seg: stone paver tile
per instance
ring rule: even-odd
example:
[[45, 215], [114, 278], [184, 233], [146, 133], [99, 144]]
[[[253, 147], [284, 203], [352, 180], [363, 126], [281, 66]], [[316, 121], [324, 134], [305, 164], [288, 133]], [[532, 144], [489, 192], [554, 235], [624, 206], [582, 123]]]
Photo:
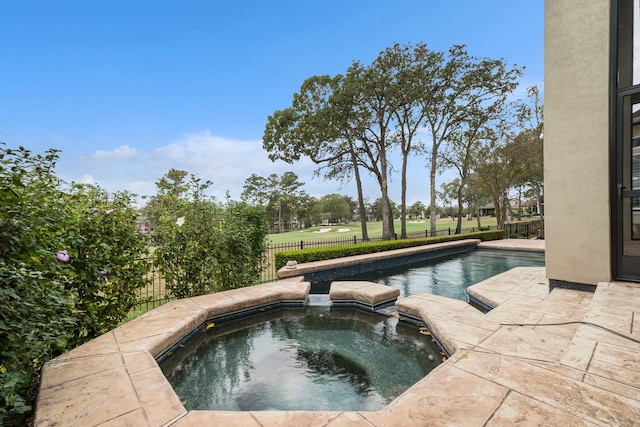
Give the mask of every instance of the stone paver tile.
[[508, 301], [505, 303], [516, 305], [521, 305], [525, 307], [535, 306], [535, 311], [541, 311], [539, 305], [545, 300], [546, 294], [542, 295], [538, 295], [524, 292], [526, 293], [518, 294], [513, 293], [509, 295]]
[[182, 304], [174, 304], [170, 302], [148, 313], [149, 316], [144, 315], [115, 329], [114, 332], [118, 344], [134, 341], [144, 338], [165, 334], [166, 332], [186, 327], [191, 330], [206, 320], [204, 311], [199, 308]]
[[359, 413], [355, 412], [343, 412], [336, 417], [327, 424], [326, 423], [327, 427], [376, 427], [365, 419], [364, 416]]
[[545, 314], [534, 311], [534, 306], [526, 307], [519, 305], [504, 304], [495, 308], [486, 314], [486, 318], [499, 323], [515, 323], [532, 324], [539, 323]]
[[371, 305], [375, 305], [379, 303], [395, 299], [400, 295], [399, 289], [392, 287], [365, 281], [356, 281], [350, 282], [340, 281], [332, 282], [329, 294], [330, 300], [357, 300]]
[[527, 360], [527, 362], [531, 364], [558, 374], [581, 382], [584, 379], [585, 371], [569, 367], [556, 362], [545, 362], [541, 361]]
[[127, 371], [130, 375], [138, 372], [153, 368], [158, 366], [155, 360], [148, 352], [142, 351], [126, 353], [122, 354]]
[[149, 424], [148, 420], [146, 419], [144, 411], [141, 409], [137, 409], [117, 417], [108, 421], [102, 425], [109, 426], [118, 426], [133, 427], [148, 426]]
[[96, 426], [140, 408], [140, 404], [130, 380], [122, 364], [111, 369], [62, 383], [56, 386], [41, 390], [38, 398], [35, 425], [40, 427], [45, 426]]
[[601, 343], [605, 343], [622, 348], [634, 350], [638, 349], [638, 343], [629, 340], [614, 334], [609, 331], [589, 325], [580, 325], [576, 333], [576, 336], [584, 339], [589, 339]]
[[539, 306], [537, 310], [546, 314], [555, 316], [568, 318], [569, 317], [578, 316], [582, 317], [584, 313], [583, 308], [579, 304], [556, 299], [556, 300], [545, 299]]
[[498, 290], [486, 290], [478, 289], [473, 291], [468, 287], [467, 291], [469, 295], [473, 297], [482, 302], [490, 307], [498, 307], [504, 304], [509, 298], [509, 294]]
[[112, 331], [110, 331], [61, 355], [54, 360], [60, 360], [76, 358], [90, 356], [111, 354], [119, 352], [119, 349]]
[[280, 299], [288, 301], [305, 301], [310, 291], [311, 286], [310, 282], [300, 282], [291, 284], [284, 283], [275, 285], [279, 290]]
[[636, 369], [629, 369], [614, 365], [598, 360], [592, 360], [588, 369], [589, 374], [597, 375], [606, 378], [613, 380], [625, 385], [634, 386], [640, 384], [640, 371]]
[[66, 360], [65, 359], [59, 360], [56, 359], [45, 364], [43, 371], [43, 376], [41, 384], [41, 390], [56, 386], [93, 375], [106, 371], [110, 371], [117, 368], [124, 370], [124, 364], [121, 354], [110, 354], [107, 355]]
[[597, 341], [590, 339], [577, 336], [574, 336], [566, 352], [560, 361], [561, 364], [582, 371], [586, 371], [596, 347]]
[[188, 332], [181, 334], [174, 331], [168, 331], [165, 333], [147, 337], [142, 337], [136, 340], [130, 340], [118, 344], [122, 352], [132, 352], [145, 351], [157, 356], [160, 354], [166, 349], [170, 347], [177, 342], [184, 336], [188, 335]]
[[294, 426], [317, 427], [325, 426], [332, 420], [338, 416], [341, 412], [325, 411], [310, 412], [308, 411], [284, 411], [280, 412], [272, 411], [255, 411], [251, 413], [261, 426], [286, 427]]
[[594, 360], [605, 362], [611, 365], [635, 371], [640, 373], [640, 343], [636, 343], [636, 349], [623, 348], [613, 345], [605, 343], [599, 343], [593, 356]]
[[482, 353], [470, 352], [467, 358], [461, 358], [455, 361], [456, 367], [475, 374], [529, 397], [533, 398], [561, 410], [594, 423], [609, 425], [634, 425], [640, 417], [640, 402], [626, 397], [614, 394], [594, 386], [575, 380], [540, 367], [514, 358]]
[[633, 321], [633, 312], [610, 309], [605, 310], [601, 309], [602, 310], [591, 310], [585, 315], [584, 320], [585, 321], [609, 328], [624, 334], [630, 334]]
[[458, 425], [481, 426], [486, 422], [500, 405], [507, 393], [508, 389], [471, 373], [459, 369], [448, 363], [439, 366], [426, 377], [410, 388], [381, 411], [373, 413], [362, 413], [363, 416], [373, 424], [380, 427], [397, 426]]
[[113, 331], [120, 350], [124, 352], [135, 351], [149, 351], [153, 356], [157, 356], [162, 351], [174, 344], [187, 335], [206, 320], [206, 312], [199, 308], [182, 305], [173, 305], [169, 303], [155, 310], [165, 309], [160, 313], [146, 318], [141, 317], [118, 328]]
[[541, 402], [511, 391], [503, 403], [486, 425], [489, 426], [503, 426], [507, 427], [516, 426], [561, 426], [565, 427], [578, 426], [596, 426], [597, 424], [591, 423], [581, 418], [577, 417]]
[[438, 318], [439, 319], [425, 319], [425, 323], [427, 323], [433, 334], [446, 348], [450, 354], [462, 348], [473, 347], [484, 341], [493, 331], [480, 327], [472, 325]]
[[581, 320], [581, 316], [577, 319], [573, 319], [570, 317], [566, 317], [544, 314], [538, 322], [538, 326], [533, 327], [534, 330], [540, 333], [546, 333], [558, 335], [570, 338], [574, 337], [581, 324], [579, 323], [566, 323], [569, 322], [578, 322]]
[[229, 312], [229, 308], [230, 304], [233, 300], [228, 296], [223, 293], [215, 293], [191, 298], [189, 299], [197, 306], [206, 311], [206, 318], [211, 318]]
[[255, 287], [251, 287], [234, 290], [232, 291], [233, 293], [228, 296], [235, 302], [229, 306], [231, 308], [230, 312], [243, 310], [273, 303], [280, 300], [280, 296], [277, 289], [271, 289], [257, 286]]
[[235, 427], [264, 427], [264, 425], [257, 421], [253, 415], [249, 412], [237, 412], [215, 411], [190, 411], [187, 415], [177, 420], [169, 425], [176, 427], [214, 426]]
[[621, 383], [613, 380], [596, 375], [586, 374], [583, 381], [588, 384], [593, 385], [607, 391], [621, 395], [635, 400], [640, 402], [640, 388]]
[[575, 335], [583, 320], [585, 313], [581, 311], [575, 311], [572, 315], [560, 316], [556, 314], [545, 314], [540, 320], [540, 325], [539, 329], [545, 328], [554, 333], [560, 335]]
[[536, 249], [540, 251], [544, 251], [545, 247], [545, 240], [529, 239], [502, 239], [499, 240], [483, 242], [479, 244], [479, 248], [502, 248], [515, 250], [520, 249], [532, 250]]
[[505, 355], [518, 356], [530, 359], [534, 359], [557, 362], [563, 357], [570, 342], [570, 338], [529, 329], [515, 327], [510, 329], [502, 328], [483, 341], [478, 347], [490, 351], [496, 352]]
[[158, 366], [129, 375], [150, 425], [155, 426], [160, 426], [186, 412], [178, 397]]

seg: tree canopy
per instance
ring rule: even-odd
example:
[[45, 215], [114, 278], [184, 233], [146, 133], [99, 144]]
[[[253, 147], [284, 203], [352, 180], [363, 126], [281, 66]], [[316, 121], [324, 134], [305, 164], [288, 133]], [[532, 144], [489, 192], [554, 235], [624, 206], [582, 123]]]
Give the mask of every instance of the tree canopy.
[[[423, 42], [413, 46], [396, 44], [382, 51], [372, 63], [367, 65], [355, 60], [342, 76], [313, 76], [304, 81], [299, 92], [295, 93], [290, 107], [275, 112], [268, 118], [263, 138], [263, 145], [272, 160], [281, 159], [291, 163], [305, 156], [320, 166], [316, 172], [328, 179], [356, 179], [361, 217], [365, 209], [359, 172], [364, 171], [376, 178], [380, 193], [384, 238], [392, 238], [394, 234], [393, 215], [389, 198], [390, 177], [396, 170], [390, 161], [392, 151], [399, 150], [402, 160], [400, 168], [402, 191], [401, 213], [403, 237], [406, 231], [406, 177], [408, 159], [426, 150], [429, 174], [431, 229], [435, 233], [436, 205], [436, 174], [442, 159], [439, 155], [441, 148], [457, 143], [462, 146], [476, 145], [482, 128], [492, 121], [499, 112], [507, 97], [516, 87], [522, 70], [516, 67], [509, 67], [503, 59], [477, 58], [468, 54], [465, 46], [453, 46], [446, 52], [431, 51]], [[466, 184], [470, 168], [464, 168], [461, 186]]]

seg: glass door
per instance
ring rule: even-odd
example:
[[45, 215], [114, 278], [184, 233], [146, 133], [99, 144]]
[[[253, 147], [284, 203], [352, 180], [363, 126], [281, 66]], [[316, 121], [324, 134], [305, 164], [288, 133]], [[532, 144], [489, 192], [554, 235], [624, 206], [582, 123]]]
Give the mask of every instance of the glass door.
[[616, 278], [628, 280], [640, 281], [640, 86], [635, 86], [629, 89], [619, 92], [617, 109], [619, 113], [618, 117], [616, 155], [616, 183], [617, 187], [615, 241], [617, 270]]

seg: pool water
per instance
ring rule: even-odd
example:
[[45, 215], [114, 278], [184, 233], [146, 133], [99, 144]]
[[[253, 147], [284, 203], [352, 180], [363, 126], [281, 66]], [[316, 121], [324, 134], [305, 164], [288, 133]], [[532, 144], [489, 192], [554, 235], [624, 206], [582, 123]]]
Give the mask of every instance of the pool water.
[[[400, 290], [399, 299], [420, 293], [428, 293], [461, 300], [468, 301], [467, 287], [509, 270], [515, 267], [541, 267], [545, 265], [544, 254], [540, 253], [527, 252], [480, 250], [473, 250], [463, 254], [444, 257], [418, 263], [340, 278], [334, 280], [364, 280], [395, 287]], [[320, 283], [314, 286], [313, 292], [322, 293], [325, 288], [328, 292], [329, 283]]]
[[278, 309], [212, 327], [189, 342], [160, 365], [163, 371], [187, 410], [229, 410], [233, 411], [292, 410], [324, 410], [374, 411], [382, 408], [422, 378], [443, 360], [437, 347], [415, 327], [399, 322], [396, 318], [352, 309], [340, 309], [324, 307]]

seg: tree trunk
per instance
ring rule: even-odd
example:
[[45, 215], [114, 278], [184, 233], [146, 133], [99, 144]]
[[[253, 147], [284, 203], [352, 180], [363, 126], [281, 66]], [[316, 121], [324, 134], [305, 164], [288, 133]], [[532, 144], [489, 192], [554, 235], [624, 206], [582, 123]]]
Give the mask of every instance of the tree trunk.
[[407, 160], [407, 156], [403, 154], [403, 159], [401, 177], [401, 224], [401, 232], [400, 239], [407, 239], [406, 220], [407, 213], [406, 202], [406, 180]]
[[354, 169], [354, 173], [356, 181], [357, 186], [359, 209], [360, 219], [362, 236], [362, 240], [367, 241], [369, 240], [368, 236], [367, 225], [367, 217], [363, 194], [361, 178], [360, 179], [359, 169], [355, 153], [351, 150], [351, 155]]
[[521, 219], [522, 205], [522, 188], [520, 185], [518, 188], [518, 215], [517, 213], [518, 221], [522, 220]]
[[436, 167], [437, 153], [435, 148], [434, 148], [431, 155], [430, 187], [430, 236], [436, 236], [437, 219], [436, 204]]
[[457, 191], [458, 209], [458, 215], [456, 229], [455, 234], [461, 234], [462, 226], [462, 215], [463, 211], [462, 200], [462, 195], [463, 185], [459, 186]]
[[[383, 224], [383, 240], [390, 240], [395, 238], [393, 216], [388, 195], [388, 183], [387, 179], [388, 173], [387, 174], [388, 167], [386, 157], [386, 148], [382, 142], [379, 146], [378, 151], [380, 158], [380, 169], [379, 182], [381, 187]], [[384, 141], [385, 133], [381, 126], [381, 140]]]
[[539, 185], [535, 185], [536, 190], [537, 208], [537, 209], [540, 216], [540, 220], [544, 222], [544, 218], [542, 206], [542, 198], [541, 189]]

